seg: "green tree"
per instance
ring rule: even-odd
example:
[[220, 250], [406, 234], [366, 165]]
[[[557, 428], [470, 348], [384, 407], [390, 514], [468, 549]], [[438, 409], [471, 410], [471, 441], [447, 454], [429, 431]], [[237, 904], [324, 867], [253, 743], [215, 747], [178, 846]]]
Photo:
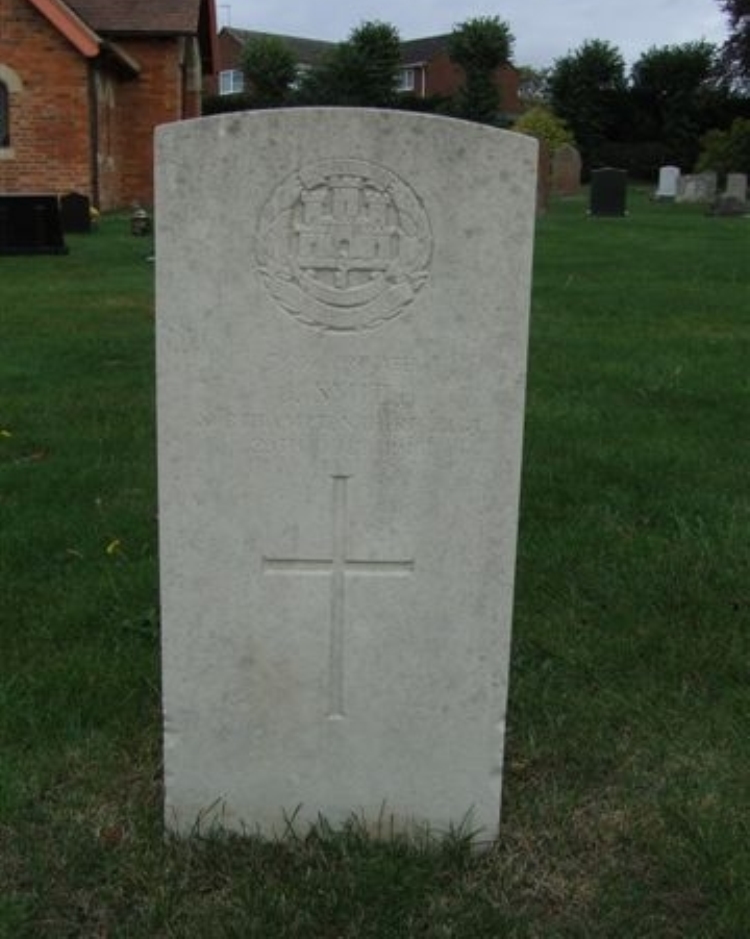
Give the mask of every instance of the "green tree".
[[596, 165], [598, 150], [606, 140], [619, 140], [627, 123], [626, 114], [628, 106], [624, 59], [617, 48], [604, 40], [587, 40], [577, 49], [558, 59], [553, 64], [549, 79], [550, 101], [553, 111], [569, 125], [581, 149], [584, 160], [588, 166]]
[[750, 119], [737, 118], [728, 131], [713, 129], [701, 138], [701, 151], [696, 167], [699, 172], [705, 170], [716, 170], [722, 177], [730, 172], [742, 172], [750, 175]]
[[526, 134], [546, 142], [551, 152], [566, 143], [575, 144], [574, 136], [563, 120], [559, 118], [548, 108], [542, 105], [537, 105], [523, 114], [513, 126], [514, 131]]
[[697, 155], [697, 141], [701, 132], [706, 129], [704, 114], [714, 94], [717, 51], [713, 45], [701, 41], [661, 47], [653, 47], [643, 53], [633, 66], [631, 73], [631, 90], [634, 113], [635, 134], [641, 140], [661, 141], [672, 159], [685, 169], [692, 167]]
[[724, 46], [722, 58], [726, 74], [736, 85], [746, 90], [750, 89], [750, 0], [720, 0], [720, 5], [727, 16], [729, 28], [729, 37]]
[[463, 69], [465, 77], [464, 83], [458, 98], [458, 112], [465, 118], [484, 123], [496, 123], [501, 102], [496, 73], [500, 66], [510, 61], [514, 39], [508, 24], [493, 16], [470, 19], [456, 26], [449, 39], [448, 50], [450, 58]]
[[396, 104], [398, 77], [401, 61], [400, 40], [398, 32], [392, 25], [376, 21], [369, 21], [361, 24], [352, 31], [347, 41], [339, 44], [327, 55], [319, 67], [307, 74], [301, 83], [300, 98], [305, 103], [357, 106], [388, 107]]
[[248, 40], [241, 52], [241, 67], [249, 87], [249, 92], [254, 103], [262, 107], [271, 107], [280, 106], [288, 100], [292, 86], [297, 76], [297, 67], [294, 53], [283, 40], [274, 36], [258, 36]]

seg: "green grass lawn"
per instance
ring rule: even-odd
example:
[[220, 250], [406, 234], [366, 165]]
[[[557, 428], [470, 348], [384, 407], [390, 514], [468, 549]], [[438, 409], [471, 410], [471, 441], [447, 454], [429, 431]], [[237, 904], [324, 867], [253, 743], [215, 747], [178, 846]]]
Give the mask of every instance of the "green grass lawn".
[[496, 849], [477, 856], [458, 835], [431, 847], [373, 843], [360, 830], [301, 832], [281, 845], [246, 839], [163, 840], [161, 817], [152, 278], [148, 241], [130, 236], [126, 217], [107, 217], [96, 235], [69, 237], [70, 256], [0, 259], [0, 938], [141, 937], [360, 939], [364, 937], [659, 937], [747, 937], [750, 928], [750, 220], [706, 218], [696, 207], [652, 204], [635, 191], [628, 219], [588, 219], [583, 198], [556, 203], [538, 225], [523, 490], [502, 834]]

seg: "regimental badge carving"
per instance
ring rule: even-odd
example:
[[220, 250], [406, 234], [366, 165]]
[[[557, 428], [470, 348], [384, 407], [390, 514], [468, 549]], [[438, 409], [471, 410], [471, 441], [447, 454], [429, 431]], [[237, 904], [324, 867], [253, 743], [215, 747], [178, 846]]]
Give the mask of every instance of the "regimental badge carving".
[[412, 188], [391, 171], [374, 163], [351, 159], [335, 159], [307, 165], [282, 181], [263, 208], [258, 226], [256, 255], [261, 276], [274, 299], [301, 323], [321, 329], [346, 332], [374, 328], [401, 314], [428, 280], [432, 251], [432, 237], [428, 217], [420, 200]]

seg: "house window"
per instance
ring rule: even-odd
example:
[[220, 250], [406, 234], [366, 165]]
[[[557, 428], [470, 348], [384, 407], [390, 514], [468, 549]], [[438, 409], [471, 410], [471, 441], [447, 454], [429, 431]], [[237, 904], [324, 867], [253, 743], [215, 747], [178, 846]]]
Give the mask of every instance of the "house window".
[[224, 95], [240, 93], [244, 90], [244, 76], [242, 70], [239, 69], [223, 70], [219, 74], [219, 94]]
[[407, 92], [415, 90], [415, 68], [404, 68], [399, 71], [397, 86], [397, 90], [401, 92]]
[[0, 147], [10, 147], [10, 117], [9, 96], [8, 87], [4, 82], [0, 81]]

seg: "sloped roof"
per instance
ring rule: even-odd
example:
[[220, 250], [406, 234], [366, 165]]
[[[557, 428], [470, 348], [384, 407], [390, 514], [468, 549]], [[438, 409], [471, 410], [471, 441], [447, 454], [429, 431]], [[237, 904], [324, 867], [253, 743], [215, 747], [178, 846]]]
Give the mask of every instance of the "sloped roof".
[[403, 65], [414, 65], [429, 62], [437, 55], [447, 51], [450, 34], [442, 34], [436, 36], [420, 38], [401, 42], [401, 60]]
[[202, 0], [66, 0], [68, 6], [96, 32], [104, 34], [148, 34], [195, 35], [198, 31]]
[[317, 65], [328, 51], [335, 47], [336, 43], [328, 41], [261, 32], [257, 31], [225, 27], [222, 32], [229, 35], [237, 41], [239, 45], [244, 45], [248, 40], [260, 38], [272, 38], [281, 40], [292, 50], [298, 63], [305, 65]]

